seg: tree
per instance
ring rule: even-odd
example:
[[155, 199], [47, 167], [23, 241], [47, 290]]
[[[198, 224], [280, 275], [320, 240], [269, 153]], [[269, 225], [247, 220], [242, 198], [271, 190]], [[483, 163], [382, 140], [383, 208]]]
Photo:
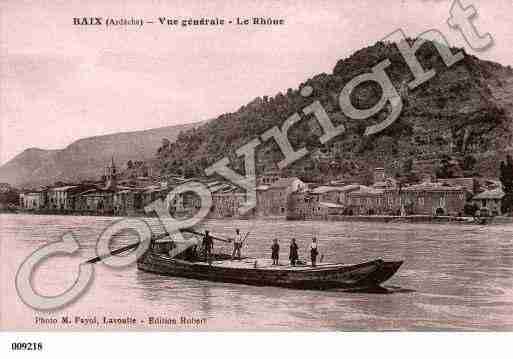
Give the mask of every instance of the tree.
[[[171, 143], [168, 138], [163, 138], [161, 141], [161, 145], [157, 150], [157, 156], [162, 158], [168, 155], [171, 149]], [[187, 138], [184, 139], [183, 138], [184, 134], [183, 131], [181, 131], [178, 136], [178, 138], [181, 138], [185, 141], [187, 141]]]
[[11, 206], [13, 206], [18, 204], [19, 200], [19, 194], [20, 194], [18, 190], [9, 186], [9, 187], [6, 188], [0, 191], [0, 209], [5, 206], [13, 205]]
[[440, 178], [452, 178], [453, 176], [453, 166], [450, 161], [451, 159], [448, 155], [443, 155], [440, 160], [440, 164], [436, 172], [437, 177]]
[[465, 176], [471, 176], [475, 175], [475, 166], [477, 162], [477, 161], [474, 156], [473, 156], [469, 154], [465, 156], [461, 165]]
[[479, 209], [477, 205], [472, 203], [466, 203], [463, 210], [465, 215], [472, 216], [474, 216], [477, 210]]
[[413, 167], [413, 159], [409, 158], [403, 163], [401, 170], [401, 176], [403, 180], [404, 183], [414, 183], [418, 181], [418, 177], [416, 173], [414, 172]]
[[508, 155], [505, 162], [501, 160], [500, 169], [500, 173], [499, 178], [502, 184], [505, 195], [502, 202], [502, 210], [504, 213], [513, 211], [513, 158], [509, 155]]
[[411, 158], [409, 158], [403, 163], [402, 168], [403, 173], [409, 173], [413, 171], [413, 159]]

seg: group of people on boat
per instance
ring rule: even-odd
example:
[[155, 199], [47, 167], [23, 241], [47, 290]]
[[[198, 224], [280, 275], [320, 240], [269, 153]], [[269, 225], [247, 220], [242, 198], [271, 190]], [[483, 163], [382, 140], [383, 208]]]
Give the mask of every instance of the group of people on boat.
[[[243, 236], [237, 227], [233, 243], [233, 249], [231, 257], [232, 260], [242, 258], [242, 248], [245, 241], [247, 239], [248, 233], [244, 236]], [[211, 262], [214, 244], [213, 239], [208, 230], [206, 230], [203, 237], [202, 246], [205, 261]], [[299, 247], [294, 237], [293, 239], [292, 237], [289, 249], [289, 259], [291, 267], [300, 264], [305, 264], [299, 260]], [[319, 253], [318, 249], [317, 238], [313, 237], [309, 247], [311, 263], [312, 267], [315, 267], [317, 263], [317, 258]], [[274, 265], [279, 265], [279, 260], [280, 246], [276, 237], [273, 241], [271, 248], [271, 257]]]
[[[291, 240], [289, 251], [289, 260], [291, 266], [295, 266], [300, 263], [299, 256], [298, 252], [299, 248], [294, 237]], [[311, 263], [312, 267], [315, 267], [317, 262], [317, 257], [319, 253], [317, 244], [317, 240], [314, 236], [310, 245], [310, 255]], [[279, 256], [280, 248], [277, 237], [275, 238], [271, 247], [271, 257], [273, 261], [273, 265], [279, 265]]]

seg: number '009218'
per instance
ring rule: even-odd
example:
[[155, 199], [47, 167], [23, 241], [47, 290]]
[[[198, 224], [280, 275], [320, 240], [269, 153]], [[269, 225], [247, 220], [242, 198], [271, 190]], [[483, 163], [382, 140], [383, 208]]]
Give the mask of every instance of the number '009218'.
[[11, 348], [14, 351], [39, 351], [43, 350], [43, 343], [41, 342], [13, 342]]

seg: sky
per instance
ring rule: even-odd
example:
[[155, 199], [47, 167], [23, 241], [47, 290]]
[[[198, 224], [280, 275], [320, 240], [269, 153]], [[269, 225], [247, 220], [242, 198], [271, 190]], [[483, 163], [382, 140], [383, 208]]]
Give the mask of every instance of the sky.
[[[232, 112], [259, 96], [272, 96], [289, 88], [297, 88], [299, 84], [319, 73], [331, 73], [337, 60], [350, 56], [356, 50], [373, 44], [400, 27], [411, 37], [432, 28], [442, 31], [452, 45], [464, 47], [471, 53], [460, 33], [446, 25], [452, 0], [410, 0], [356, 1], [352, 0], [286, 1], [193, 1], [94, 0], [86, 1], [40, 1], [0, 0], [0, 165], [31, 146], [50, 150], [63, 148], [80, 138], [111, 133], [145, 129], [206, 120], [227, 112]], [[506, 0], [460, 0], [464, 6], [474, 5], [479, 14], [474, 23], [480, 33], [490, 33], [494, 39], [494, 45], [476, 56], [511, 66], [511, 45], [513, 38], [513, 2]], [[158, 17], [183, 19], [207, 17], [230, 19], [260, 16], [285, 19], [283, 26], [258, 26], [190, 27], [159, 25]], [[73, 17], [134, 18], [155, 22], [138, 27], [73, 26]]]

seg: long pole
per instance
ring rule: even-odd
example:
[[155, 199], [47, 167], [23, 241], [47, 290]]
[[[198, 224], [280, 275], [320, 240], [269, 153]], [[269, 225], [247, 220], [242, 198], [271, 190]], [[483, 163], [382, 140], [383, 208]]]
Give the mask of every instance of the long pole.
[[[120, 248], [112, 251], [107, 255], [105, 256], [98, 256], [90, 259], [83, 263], [95, 263], [100, 261], [108, 257], [119, 254], [124, 252], [138, 247], [141, 242], [136, 242], [138, 243], [133, 243], [129, 245]], [[162, 235], [155, 236], [152, 240], [157, 240], [161, 238], [165, 238], [168, 234], [160, 234]]]
[[[96, 263], [108, 257], [119, 254], [124, 252], [138, 247], [141, 242], [137, 242], [120, 248], [112, 251], [106, 256], [98, 256], [90, 259], [83, 263], [89, 263], [91, 264]], [[204, 236], [204, 234], [187, 228], [188, 229], [181, 229], [180, 231], [193, 234], [200, 236]], [[154, 237], [153, 236], [152, 240], [156, 240], [170, 236], [167, 232]], [[232, 241], [214, 236], [210, 236], [212, 239], [224, 242], [230, 243]]]
[[[200, 236], [204, 236], [206, 234], [199, 232], [198, 232], [189, 228], [183, 228], [185, 229], [181, 229], [180, 231], [193, 234]], [[217, 237], [210, 235], [209, 235], [212, 239], [228, 243], [230, 243], [233, 241], [230, 239], [226, 239]]]
[[139, 242], [111, 251], [108, 255], [104, 256], [98, 256], [88, 260], [84, 263], [92, 264], [100, 261], [106, 258], [129, 250], [135, 248], [139, 246], [140, 242]]
[[248, 231], [245, 235], [245, 236], [241, 244], [241, 246], [244, 244], [250, 233], [250, 231]]

